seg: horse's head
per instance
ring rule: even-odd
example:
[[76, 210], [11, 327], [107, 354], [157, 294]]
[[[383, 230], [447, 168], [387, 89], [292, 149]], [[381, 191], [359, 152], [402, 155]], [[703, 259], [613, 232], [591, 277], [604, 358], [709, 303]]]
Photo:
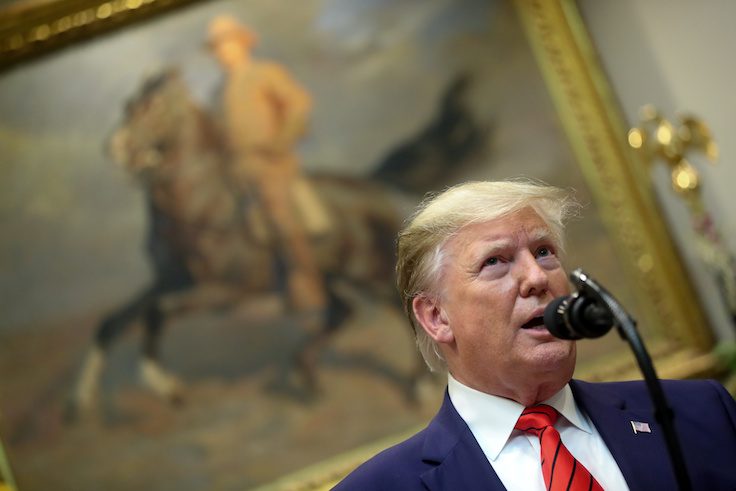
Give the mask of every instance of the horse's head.
[[182, 136], [182, 131], [188, 120], [194, 117], [196, 108], [189, 91], [179, 71], [175, 69], [169, 69], [146, 80], [139, 91], [126, 104], [123, 122], [114, 132], [108, 141], [107, 149], [113, 160], [134, 174], [143, 175], [160, 170], [162, 166], [175, 160], [170, 158], [172, 153], [177, 151], [178, 143]]

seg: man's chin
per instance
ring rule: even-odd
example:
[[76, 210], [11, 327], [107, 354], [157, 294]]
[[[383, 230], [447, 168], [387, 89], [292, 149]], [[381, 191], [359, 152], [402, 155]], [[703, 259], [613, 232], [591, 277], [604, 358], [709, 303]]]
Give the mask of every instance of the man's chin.
[[574, 341], [561, 340], [556, 338], [547, 342], [541, 343], [533, 348], [528, 353], [528, 359], [529, 363], [543, 371], [558, 370], [571, 375], [574, 370], [576, 358], [576, 347]]

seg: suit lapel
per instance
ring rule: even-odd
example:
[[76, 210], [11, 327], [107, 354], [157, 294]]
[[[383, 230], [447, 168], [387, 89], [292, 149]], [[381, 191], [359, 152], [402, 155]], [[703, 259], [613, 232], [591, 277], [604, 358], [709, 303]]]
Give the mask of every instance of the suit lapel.
[[[573, 380], [570, 384], [576, 401], [590, 418], [616, 461], [631, 491], [658, 489], [677, 489], [662, 431], [652, 413], [651, 404], [634, 406], [620, 397], [606, 386]], [[634, 433], [631, 422], [648, 422], [652, 433]]]
[[423, 474], [421, 478], [429, 491], [443, 491], [461, 489], [465, 491], [506, 491], [469, 429], [455, 409], [446, 393], [443, 405], [428, 429], [423, 451], [423, 461], [437, 465]]

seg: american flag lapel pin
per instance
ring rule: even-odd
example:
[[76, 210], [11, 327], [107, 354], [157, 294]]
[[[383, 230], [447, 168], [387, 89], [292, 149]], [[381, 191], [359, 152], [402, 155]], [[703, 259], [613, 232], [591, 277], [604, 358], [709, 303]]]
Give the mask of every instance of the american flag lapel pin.
[[636, 421], [631, 420], [633, 421], [630, 421], [634, 434], [643, 433], [651, 433], [650, 425], [646, 422], [642, 422]]

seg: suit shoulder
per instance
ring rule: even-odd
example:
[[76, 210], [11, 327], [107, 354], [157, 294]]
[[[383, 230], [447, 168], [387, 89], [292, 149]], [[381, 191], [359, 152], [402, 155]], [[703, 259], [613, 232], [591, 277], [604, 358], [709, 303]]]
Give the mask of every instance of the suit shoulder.
[[364, 491], [380, 489], [387, 491], [410, 491], [414, 489], [423, 489], [420, 475], [428, 468], [421, 460], [422, 450], [425, 439], [426, 429], [405, 440], [380, 452], [356, 468], [332, 490], [339, 491]]
[[[665, 379], [660, 381], [662, 389], [669, 403], [678, 406], [692, 407], [705, 406], [724, 406], [733, 415], [734, 401], [732, 397], [719, 382], [710, 379], [688, 380], [671, 380]], [[572, 382], [574, 389], [582, 391], [589, 395], [605, 395], [620, 398], [635, 406], [643, 405], [647, 408], [651, 406], [651, 398], [646, 384], [643, 380], [616, 382], [587, 382], [576, 380]]]
[[[724, 390], [720, 383], [714, 380], [697, 379], [687, 380], [681, 380], [661, 379], [660, 382], [664, 391], [679, 394], [684, 394], [693, 392], [710, 391], [722, 389]], [[643, 380], [639, 380], [612, 382], [588, 382], [576, 380], [573, 382], [579, 386], [586, 389], [595, 390], [599, 388], [625, 394], [636, 394], [648, 392], [646, 384]]]

